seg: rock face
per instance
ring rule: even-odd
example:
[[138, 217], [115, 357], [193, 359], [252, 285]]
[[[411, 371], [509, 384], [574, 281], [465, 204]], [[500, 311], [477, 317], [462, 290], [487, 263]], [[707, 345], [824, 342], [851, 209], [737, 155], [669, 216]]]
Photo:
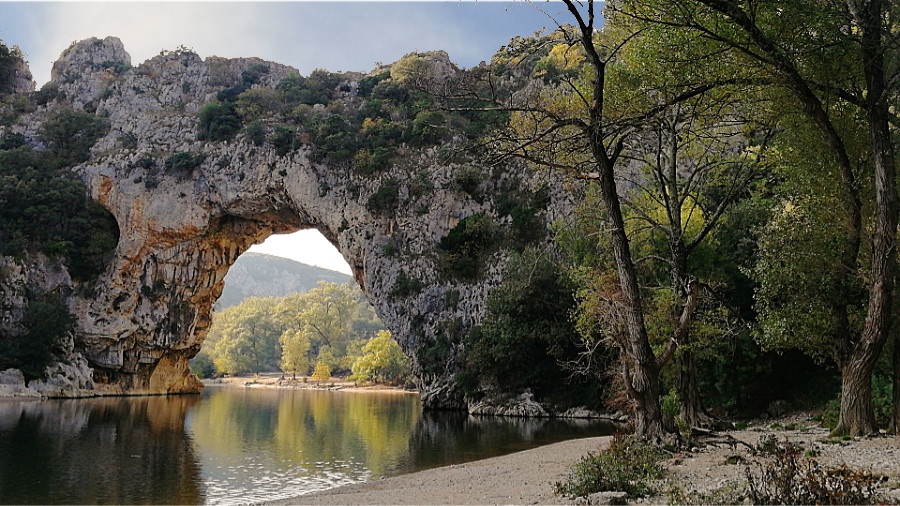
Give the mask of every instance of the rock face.
[[[549, 183], [550, 205], [541, 213], [542, 223], [551, 223], [572, 209], [567, 192], [555, 181], [542, 182], [514, 167], [473, 168], [486, 176], [478, 190], [489, 198], [474, 199], [454, 184], [459, 165], [445, 161], [440, 146], [409, 151], [403, 161], [375, 175], [359, 175], [348, 169], [311, 160], [312, 146], [304, 145], [280, 157], [270, 144], [253, 145], [244, 133], [229, 141], [207, 142], [198, 140], [198, 111], [223, 89], [240, 82], [242, 72], [261, 65], [268, 70], [253, 87], [274, 87], [295, 69], [256, 59], [201, 58], [189, 51], [166, 52], [134, 68], [119, 39], [89, 39], [71, 45], [53, 66], [52, 81], [64, 96], [45, 105], [10, 128], [39, 147], [36, 131], [42, 120], [56, 108], [65, 106], [92, 111], [109, 118], [110, 132], [93, 146], [91, 159], [73, 169], [86, 181], [92, 196], [114, 215], [121, 233], [114, 259], [89, 291], [82, 290], [51, 262], [35, 260], [23, 264], [0, 258], [18, 279], [35, 278], [43, 284], [64, 286], [77, 325], [67, 370], [55, 370], [59, 385], [48, 379], [41, 388], [53, 390], [67, 381], [71, 388], [103, 395], [195, 392], [202, 386], [188, 370], [188, 360], [198, 352], [211, 322], [211, 308], [221, 293], [226, 271], [245, 250], [272, 234], [315, 228], [334, 244], [354, 270], [354, 276], [384, 322], [413, 361], [423, 402], [431, 408], [460, 408], [464, 403], [453, 381], [463, 336], [483, 318], [486, 295], [500, 281], [506, 253], [501, 247], [491, 255], [476, 281], [447, 280], [439, 271], [438, 243], [461, 219], [478, 213], [490, 217], [501, 225], [512, 218], [501, 216], [494, 201], [502, 185], [512, 182], [524, 187]], [[167, 157], [181, 153], [203, 154], [203, 161], [184, 175], [159, 175]], [[398, 188], [398, 206], [389, 210], [370, 211], [369, 198], [388, 182]], [[353, 101], [357, 82], [341, 83], [347, 100]], [[0, 325], [15, 326], [16, 314], [7, 314]], [[423, 178], [428, 180], [428, 192], [413, 191]]]

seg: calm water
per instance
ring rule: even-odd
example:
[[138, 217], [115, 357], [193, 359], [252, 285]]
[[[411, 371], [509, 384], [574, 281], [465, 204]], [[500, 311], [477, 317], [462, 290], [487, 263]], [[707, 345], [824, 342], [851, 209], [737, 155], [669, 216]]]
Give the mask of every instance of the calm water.
[[33, 503], [143, 503], [172, 504], [195, 503], [231, 504], [290, 497], [345, 484], [509, 453], [566, 439], [608, 434], [613, 427], [599, 422], [472, 417], [460, 413], [422, 412], [418, 396], [398, 393], [364, 393], [212, 387], [197, 396], [109, 398], [34, 402], [0, 401], [0, 504]]

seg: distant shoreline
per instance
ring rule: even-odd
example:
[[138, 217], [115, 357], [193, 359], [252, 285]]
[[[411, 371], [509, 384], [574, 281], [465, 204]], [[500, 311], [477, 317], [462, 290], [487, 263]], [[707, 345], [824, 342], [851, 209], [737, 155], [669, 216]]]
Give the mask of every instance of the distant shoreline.
[[205, 387], [263, 388], [276, 389], [293, 389], [331, 391], [393, 393], [411, 395], [419, 395], [416, 391], [408, 390], [401, 387], [382, 384], [375, 384], [359, 385], [344, 378], [334, 377], [330, 381], [317, 385], [315, 381], [307, 377], [298, 376], [294, 381], [291, 375], [278, 373], [261, 373], [256, 375], [238, 376], [229, 376], [221, 378], [201, 380]]

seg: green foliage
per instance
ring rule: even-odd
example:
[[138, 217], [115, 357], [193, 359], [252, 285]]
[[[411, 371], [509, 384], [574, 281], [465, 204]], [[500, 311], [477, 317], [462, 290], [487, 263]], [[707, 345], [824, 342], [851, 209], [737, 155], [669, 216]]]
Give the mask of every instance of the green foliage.
[[367, 210], [372, 213], [389, 213], [398, 207], [400, 203], [399, 194], [400, 184], [398, 180], [394, 178], [389, 178], [382, 183], [381, 187], [369, 197], [366, 206]]
[[403, 353], [398, 344], [391, 336], [389, 331], [380, 331], [376, 336], [368, 340], [364, 346], [362, 355], [355, 361], [352, 367], [353, 373], [352, 380], [359, 382], [365, 382], [369, 381], [391, 383], [397, 384], [406, 382], [410, 374], [409, 360]]
[[274, 311], [275, 298], [249, 298], [239, 305], [228, 308], [215, 314], [207, 339], [207, 347], [216, 367], [217, 371], [235, 374], [278, 370], [280, 364], [281, 352], [279, 341], [283, 328]]
[[212, 357], [207, 353], [202, 351], [190, 360], [190, 367], [191, 373], [196, 375], [200, 379], [212, 378], [216, 373], [216, 369]]
[[59, 165], [73, 165], [86, 161], [90, 156], [90, 148], [109, 130], [109, 122], [104, 118], [82, 111], [69, 108], [62, 108], [55, 111], [41, 126], [39, 132], [40, 139], [48, 145], [48, 150], [57, 158]]
[[[370, 336], [382, 327], [372, 308], [365, 299], [359, 288], [354, 285], [319, 282], [318, 286], [305, 294], [290, 295], [280, 300], [276, 305], [274, 310], [286, 333], [294, 332], [289, 337], [298, 347], [289, 358], [298, 371], [305, 370], [318, 359], [329, 364], [334, 372], [349, 372], [354, 359], [346, 358], [353, 348], [352, 343]], [[300, 350], [304, 338], [310, 344], [306, 351], [307, 361], [303, 366]]]
[[17, 368], [21, 370], [28, 381], [42, 377], [45, 369], [61, 351], [60, 347], [70, 333], [74, 330], [75, 318], [69, 311], [64, 298], [60, 295], [50, 293], [28, 302], [22, 324], [25, 330], [23, 335], [0, 335], [0, 369]]
[[357, 91], [360, 96], [365, 97], [369, 97], [377, 84], [387, 79], [391, 78], [391, 71], [384, 71], [377, 74], [364, 77], [359, 83]]
[[462, 219], [440, 241], [439, 246], [441, 254], [440, 268], [443, 274], [449, 278], [472, 281], [478, 278], [485, 258], [496, 244], [495, 237], [496, 226], [489, 216], [476, 214]]
[[288, 76], [276, 87], [283, 95], [285, 101], [291, 108], [301, 104], [309, 105], [322, 104], [327, 104], [331, 101], [334, 92], [341, 79], [339, 75], [330, 73], [321, 69], [316, 69], [306, 79], [298, 74]]
[[[108, 211], [87, 197], [88, 192], [83, 182], [72, 173], [60, 167], [65, 157], [58, 157], [46, 151], [37, 151], [26, 145], [21, 145], [12, 149], [0, 150], [0, 254], [22, 256], [28, 251], [40, 251], [52, 257], [62, 257], [74, 279], [85, 281], [93, 278], [104, 269], [118, 241], [119, 231], [116, 221]], [[13, 142], [6, 145], [15, 145], [19, 142]]]
[[14, 46], [10, 48], [0, 40], [0, 95], [11, 93], [15, 90], [15, 83], [16, 71], [20, 65], [24, 64], [24, 57], [21, 51], [18, 47]]
[[274, 148], [277, 155], [280, 156], [284, 156], [292, 150], [295, 146], [295, 130], [289, 126], [283, 125], [277, 125], [274, 129], [273, 135], [269, 139]]
[[167, 173], [183, 177], [189, 176], [193, 171], [201, 166], [206, 157], [204, 153], [177, 152], [167, 158], [164, 165]]
[[59, 90], [58, 85], [52, 82], [48, 82], [41, 87], [42, 88], [33, 94], [32, 99], [36, 105], [41, 106], [58, 99], [65, 99], [65, 94]]
[[[465, 339], [461, 380], [462, 386], [470, 395], [477, 396], [483, 392], [515, 395], [529, 388], [541, 400], [561, 405], [589, 405], [593, 407], [602, 404], [603, 386], [597, 377], [574, 376], [562, 367], [561, 363], [574, 361], [579, 353], [571, 338], [576, 332], [573, 321], [568, 317], [576, 306], [574, 283], [546, 252], [528, 248], [524, 253], [513, 255], [505, 269], [503, 283], [492, 291], [487, 300], [486, 313], [481, 326], [473, 329]], [[602, 362], [599, 356], [595, 360]]]
[[295, 378], [298, 371], [305, 374], [309, 365], [309, 352], [311, 344], [308, 335], [300, 329], [287, 329], [282, 334], [280, 338], [280, 343], [282, 348], [281, 369], [286, 372], [292, 373]]
[[663, 478], [666, 470], [658, 463], [666, 457], [665, 453], [659, 448], [636, 438], [616, 435], [612, 440], [608, 449], [584, 458], [571, 469], [564, 482], [555, 483], [556, 494], [584, 497], [597, 492], [612, 491], [626, 492], [630, 498], [638, 498], [653, 494], [657, 491], [649, 481]]
[[326, 363], [322, 362], [318, 362], [315, 367], [315, 369], [311, 377], [319, 384], [327, 382], [331, 379], [331, 372], [330, 368]]
[[431, 62], [421, 56], [417, 53], [409, 53], [391, 66], [390, 74], [391, 78], [401, 83], [408, 81], [417, 81], [427, 77], [432, 67]]
[[405, 271], [400, 271], [388, 295], [394, 298], [403, 297], [409, 297], [417, 294], [420, 292], [424, 285], [421, 280], [409, 277]]
[[277, 91], [271, 88], [257, 88], [255, 89], [249, 89], [241, 93], [237, 98], [235, 102], [235, 112], [246, 122], [250, 122], [274, 115], [281, 111], [281, 97]]
[[210, 103], [203, 106], [200, 111], [198, 121], [198, 140], [220, 141], [232, 139], [240, 130], [242, 125], [240, 116], [238, 114], [233, 103], [228, 102], [224, 103]]

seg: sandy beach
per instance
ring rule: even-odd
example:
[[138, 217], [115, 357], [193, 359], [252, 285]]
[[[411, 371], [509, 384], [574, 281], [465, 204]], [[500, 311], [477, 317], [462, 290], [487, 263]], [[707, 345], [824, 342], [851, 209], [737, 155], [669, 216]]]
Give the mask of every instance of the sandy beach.
[[[392, 504], [404, 505], [417, 504], [589, 504], [586, 500], [554, 495], [554, 483], [564, 479], [570, 467], [590, 452], [595, 452], [609, 442], [609, 436], [566, 441], [504, 456], [336, 488], [267, 504], [355, 504], [359, 505]], [[845, 466], [884, 475], [880, 490], [889, 501], [900, 502], [900, 438], [892, 436], [835, 441], [828, 439], [828, 429], [800, 422], [797, 430], [786, 430], [779, 428], [806, 418], [801, 416], [775, 421], [759, 422], [745, 430], [724, 432], [707, 439], [705, 444], [674, 454], [663, 462], [669, 475], [656, 484], [658, 495], [632, 501], [641, 504], [670, 504], [676, 491], [686, 503], [727, 503], [746, 486], [745, 467], [757, 459], [742, 442], [753, 447], [761, 437], [769, 435], [803, 445], [816, 453], [816, 460], [824, 466]], [[594, 504], [603, 503], [601, 497], [594, 497]]]

